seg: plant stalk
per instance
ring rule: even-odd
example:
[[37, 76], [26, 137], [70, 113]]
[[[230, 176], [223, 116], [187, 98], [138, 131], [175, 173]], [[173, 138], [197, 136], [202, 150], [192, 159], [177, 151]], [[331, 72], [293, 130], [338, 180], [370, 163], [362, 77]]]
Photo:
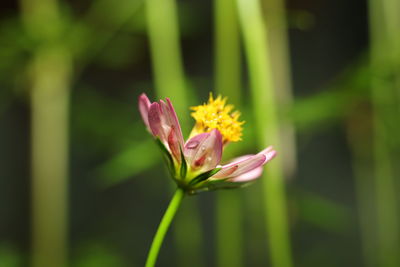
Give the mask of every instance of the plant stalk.
[[156, 261], [158, 257], [159, 251], [160, 249], [166, 234], [175, 215], [178, 209], [185, 194], [184, 189], [178, 188], [175, 193], [160, 223], [150, 248], [146, 262], [146, 267], [151, 267], [155, 266]]

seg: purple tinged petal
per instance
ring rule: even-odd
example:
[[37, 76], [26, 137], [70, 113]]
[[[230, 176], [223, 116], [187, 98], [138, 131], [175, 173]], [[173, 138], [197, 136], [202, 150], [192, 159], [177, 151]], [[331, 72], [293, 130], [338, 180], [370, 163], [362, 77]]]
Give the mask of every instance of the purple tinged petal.
[[184, 153], [189, 165], [192, 169], [197, 170], [205, 171], [210, 170], [216, 167], [220, 161], [222, 156], [223, 143], [222, 142], [222, 136], [218, 130], [215, 129], [211, 131], [212, 132], [199, 134], [190, 139], [185, 145]]
[[181, 152], [180, 145], [175, 134], [174, 128], [172, 127], [168, 136], [168, 145], [172, 154], [178, 162], [181, 162]]
[[[183, 149], [184, 144], [184, 140], [182, 134], [180, 125], [177, 116], [170, 100], [167, 97], [167, 103], [166, 103], [162, 100], [160, 100], [160, 106], [162, 114], [162, 118], [166, 126], [167, 125], [173, 132], [174, 138]], [[170, 134], [169, 132], [167, 136]]]
[[161, 100], [158, 102], [152, 103], [149, 108], [148, 117], [149, 126], [153, 135], [160, 138], [161, 142], [166, 146], [177, 161], [180, 162], [181, 158], [180, 152], [183, 147], [184, 142], [179, 123], [176, 115], [171, 103], [168, 104]]
[[156, 102], [151, 104], [149, 109], [148, 116], [148, 120], [151, 131], [153, 135], [159, 137], [163, 143], [166, 143], [168, 135], [165, 134], [165, 126], [163, 122], [161, 111], [160, 104]]
[[148, 115], [151, 103], [146, 94], [144, 93], [142, 93], [139, 97], [138, 103], [141, 116], [148, 130], [150, 131], [150, 128], [148, 120]]
[[183, 148], [184, 143], [184, 139], [182, 133], [181, 127], [177, 116], [173, 106], [169, 98], [166, 98], [169, 113], [171, 122], [174, 127], [173, 127], [180, 144], [181, 144], [182, 148]]

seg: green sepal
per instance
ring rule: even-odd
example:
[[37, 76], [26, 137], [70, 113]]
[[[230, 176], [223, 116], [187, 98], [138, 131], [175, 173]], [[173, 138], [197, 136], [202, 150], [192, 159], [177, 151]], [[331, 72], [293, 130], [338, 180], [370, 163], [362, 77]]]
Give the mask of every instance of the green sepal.
[[197, 184], [205, 180], [219, 172], [222, 168], [216, 168], [209, 171], [203, 173], [197, 176], [190, 181], [189, 185], [192, 186]]
[[209, 191], [213, 191], [222, 189], [226, 190], [227, 189], [233, 189], [246, 187], [251, 184], [255, 182], [254, 181], [246, 182], [231, 182], [226, 179], [215, 179], [217, 180], [208, 181], [204, 184], [198, 187], [192, 188], [192, 190], [188, 191], [188, 194], [193, 195], [203, 192]]
[[157, 144], [160, 148], [162, 151], [167, 162], [168, 168], [173, 178], [174, 176], [175, 178], [175, 170], [174, 163], [172, 157], [170, 153], [163, 143], [161, 141], [159, 138], [157, 138], [155, 139]]
[[181, 157], [181, 162], [180, 175], [181, 179], [185, 179], [187, 174], [187, 163], [185, 159], [184, 153], [183, 153], [182, 149], [180, 149]]
[[207, 186], [210, 191], [212, 191], [222, 189], [232, 189], [245, 187], [253, 183], [254, 183], [254, 181], [246, 182], [233, 182], [225, 180], [219, 180], [221, 181], [216, 181], [210, 182]]

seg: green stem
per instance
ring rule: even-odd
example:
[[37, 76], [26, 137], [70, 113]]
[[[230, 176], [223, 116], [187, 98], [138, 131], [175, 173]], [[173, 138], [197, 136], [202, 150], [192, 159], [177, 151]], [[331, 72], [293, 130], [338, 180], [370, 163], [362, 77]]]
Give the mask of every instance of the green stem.
[[[188, 96], [193, 94], [187, 86], [186, 82], [180, 43], [178, 8], [178, 0], [145, 0], [146, 15], [147, 23], [147, 30], [150, 44], [153, 74], [155, 86], [155, 95], [159, 98], [169, 97], [173, 102], [177, 114], [186, 114], [190, 104], [189, 100], [194, 98]], [[195, 207], [197, 201], [190, 201], [186, 205], [194, 207], [185, 209], [175, 221], [174, 234], [176, 249], [178, 256], [177, 266], [186, 266], [199, 267], [204, 266], [202, 255], [203, 246], [201, 221], [194, 219], [199, 217], [198, 211]], [[180, 116], [180, 124], [184, 133], [188, 131], [189, 116]]]
[[185, 193], [181, 188], [178, 188], [175, 193], [162, 219], [158, 228], [155, 236], [152, 243], [146, 262], [146, 267], [151, 267], [155, 265], [161, 245], [172, 221], [183, 198]]

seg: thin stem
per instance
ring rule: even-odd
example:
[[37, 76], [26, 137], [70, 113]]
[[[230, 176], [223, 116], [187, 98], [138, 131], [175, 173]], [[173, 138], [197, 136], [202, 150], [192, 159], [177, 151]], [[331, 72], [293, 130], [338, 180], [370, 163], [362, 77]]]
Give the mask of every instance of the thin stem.
[[[155, 93], [158, 99], [168, 97], [174, 102], [174, 106], [177, 114], [186, 114], [190, 105], [189, 100], [193, 99], [191, 90], [187, 87], [180, 42], [178, 7], [178, 0], [146, 0], [145, 2], [147, 25], [147, 30], [150, 44], [153, 74], [155, 86]], [[203, 243], [203, 239], [202, 228], [200, 220], [194, 220], [199, 216], [198, 211], [195, 207], [197, 201], [193, 201], [186, 204], [194, 208], [188, 208], [176, 218], [174, 228], [179, 229], [174, 231], [175, 244], [177, 249], [178, 259], [177, 266], [186, 266], [199, 267], [204, 266], [202, 257]], [[184, 133], [188, 130], [189, 116], [180, 116], [180, 124]]]
[[155, 265], [161, 245], [172, 221], [183, 198], [185, 193], [182, 189], [178, 188], [175, 193], [162, 219], [153, 240], [146, 262], [146, 267], [152, 267]]

